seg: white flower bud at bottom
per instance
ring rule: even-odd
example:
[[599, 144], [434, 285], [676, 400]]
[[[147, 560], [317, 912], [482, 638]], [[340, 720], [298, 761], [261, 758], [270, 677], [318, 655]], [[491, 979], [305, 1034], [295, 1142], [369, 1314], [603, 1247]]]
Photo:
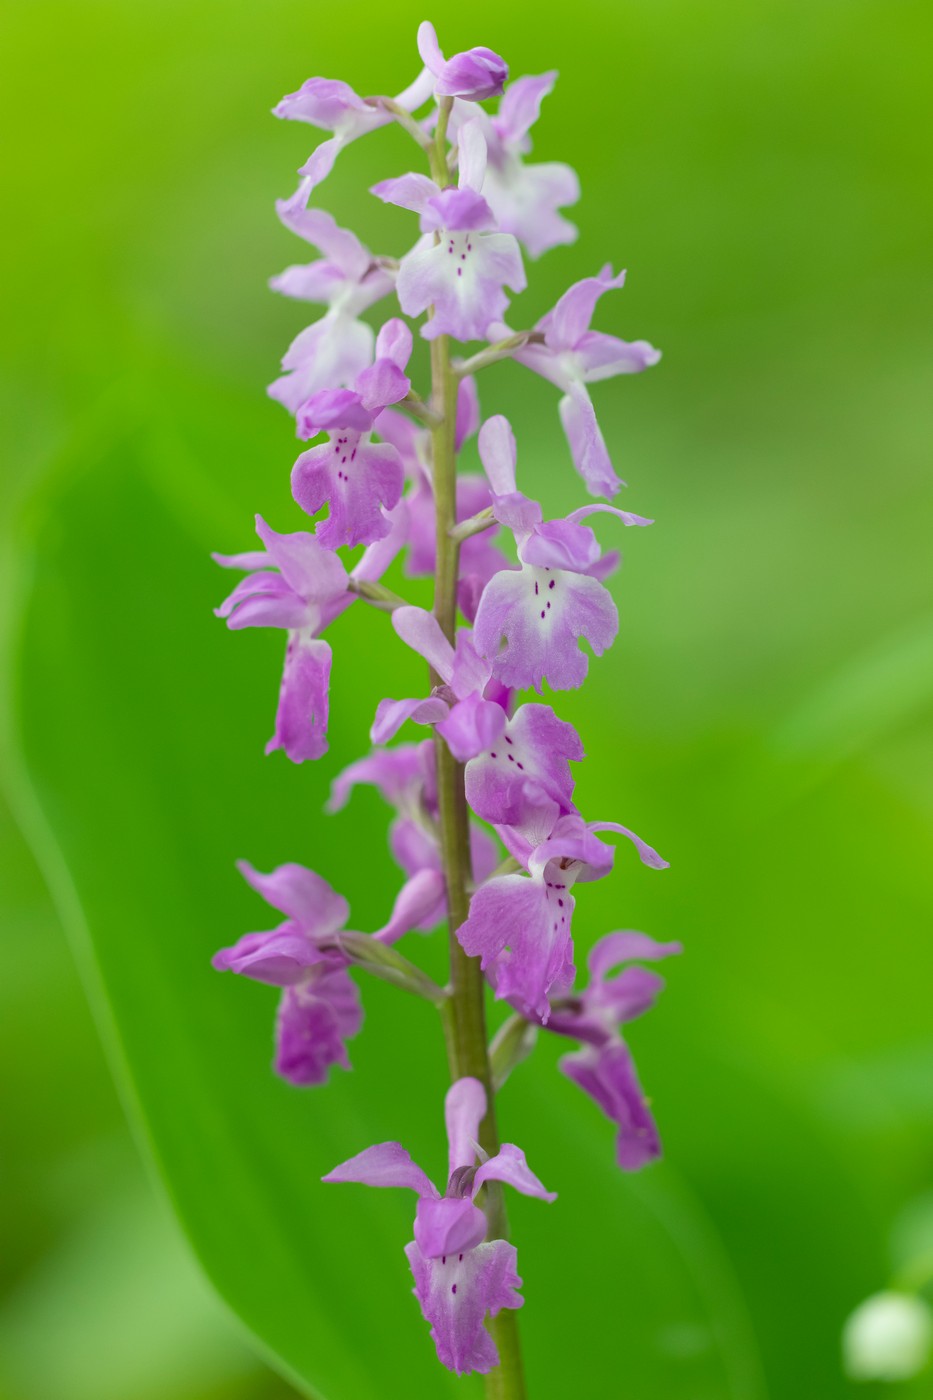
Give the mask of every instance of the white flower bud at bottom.
[[845, 1368], [850, 1377], [857, 1380], [895, 1381], [908, 1379], [921, 1370], [929, 1359], [933, 1338], [933, 1313], [924, 1301], [914, 1296], [895, 1292], [882, 1292], [868, 1298], [850, 1315], [843, 1329], [842, 1345]]

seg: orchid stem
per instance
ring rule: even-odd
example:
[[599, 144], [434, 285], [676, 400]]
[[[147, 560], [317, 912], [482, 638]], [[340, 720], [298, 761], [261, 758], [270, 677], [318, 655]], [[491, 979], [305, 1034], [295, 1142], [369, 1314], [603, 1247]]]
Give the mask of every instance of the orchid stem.
[[406, 605], [405, 600], [391, 590], [381, 584], [356, 578], [351, 574], [348, 579], [348, 590], [380, 609], [391, 612], [398, 608]]
[[484, 368], [511, 356], [518, 350], [529, 344], [543, 343], [544, 338], [541, 333], [533, 331], [525, 331], [515, 333], [490, 345], [467, 359], [456, 362], [453, 367], [453, 372], [458, 379], [473, 374]]
[[[464, 789], [464, 769], [454, 758], [441, 736], [434, 733], [442, 859], [447, 891], [451, 986], [445, 1026], [452, 1083], [465, 1075], [477, 1078], [486, 1090], [488, 1110], [479, 1132], [481, 1146], [491, 1157], [499, 1151], [492, 1077], [488, 1053], [483, 980], [479, 959], [466, 956], [455, 934], [470, 912], [468, 888], [472, 882], [468, 812]], [[433, 432], [433, 481], [436, 515], [436, 559], [434, 612], [445, 635], [453, 641], [456, 624], [459, 541], [450, 533], [456, 522], [456, 466], [455, 433], [457, 381], [451, 367], [449, 338], [443, 335], [431, 340], [432, 406], [442, 419]], [[515, 1310], [503, 1309], [487, 1324], [500, 1356], [500, 1365], [485, 1377], [487, 1400], [525, 1400], [526, 1394]], [[506, 1239], [508, 1230], [500, 1183], [488, 1184], [484, 1206], [489, 1224], [488, 1239]], [[446, 166], [441, 137], [431, 165], [436, 177]], [[447, 124], [438, 122], [439, 134]]]

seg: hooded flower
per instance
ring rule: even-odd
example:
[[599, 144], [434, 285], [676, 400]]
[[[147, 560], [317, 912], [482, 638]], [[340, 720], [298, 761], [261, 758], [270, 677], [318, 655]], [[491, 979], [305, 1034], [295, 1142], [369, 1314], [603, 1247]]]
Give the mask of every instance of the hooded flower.
[[332, 1063], [350, 1069], [345, 1042], [357, 1034], [364, 1019], [357, 990], [346, 969], [346, 960], [339, 950], [338, 937], [349, 916], [348, 904], [319, 875], [295, 863], [282, 865], [266, 876], [244, 861], [237, 864], [242, 875], [272, 907], [286, 915], [285, 921], [269, 932], [246, 934], [234, 946], [220, 950], [212, 960], [214, 967], [283, 988], [276, 1024], [276, 1072], [296, 1086], [316, 1085], [325, 1082]]
[[[391, 122], [393, 115], [375, 99], [363, 100], [343, 81], [315, 77], [305, 81], [299, 90], [283, 98], [272, 111], [279, 118], [305, 122], [319, 129], [333, 133], [330, 139], [320, 144], [299, 172], [303, 178], [290, 203], [302, 207], [306, 205], [313, 189], [329, 174], [340, 151], [356, 139]], [[430, 98], [434, 84], [433, 75], [425, 68], [414, 83], [393, 99], [394, 104], [412, 113]]]
[[418, 50], [424, 64], [434, 80], [434, 93], [438, 98], [453, 97], [476, 102], [500, 95], [508, 75], [508, 66], [503, 59], [488, 48], [477, 47], [457, 54], [446, 61], [439, 47], [435, 27], [426, 20], [419, 27], [417, 39]]
[[294, 207], [292, 201], [278, 201], [276, 207], [283, 224], [326, 255], [311, 264], [291, 266], [269, 282], [273, 289], [291, 297], [328, 306], [326, 314], [299, 334], [283, 357], [282, 368], [287, 372], [269, 386], [268, 393], [294, 414], [308, 397], [324, 388], [346, 387], [367, 367], [373, 358], [374, 330], [359, 318], [360, 314], [394, 289], [394, 279], [350, 231], [339, 227], [328, 212]]
[[666, 868], [667, 862], [631, 831], [614, 823], [585, 823], [575, 812], [559, 819], [548, 839], [530, 851], [525, 861], [528, 873], [494, 877], [474, 892], [468, 918], [456, 932], [466, 954], [479, 957], [494, 984], [497, 998], [506, 999], [523, 1009], [528, 1018], [547, 1025], [551, 1010], [549, 997], [565, 995], [575, 975], [571, 929], [574, 900], [570, 892], [576, 881], [598, 879], [609, 873], [615, 852], [595, 837], [599, 830], [612, 830], [632, 840], [643, 863], [655, 868]]
[[317, 536], [326, 549], [377, 541], [389, 533], [390, 523], [386, 513], [399, 503], [404, 483], [404, 468], [398, 452], [390, 443], [373, 444], [371, 437], [381, 411], [388, 405], [399, 402], [410, 391], [410, 382], [404, 373], [411, 351], [411, 333], [400, 319], [392, 319], [383, 326], [376, 341], [376, 362], [357, 376], [354, 389], [325, 389], [315, 394], [302, 405], [298, 414], [299, 436], [307, 439], [325, 431], [328, 441], [301, 454], [294, 465], [291, 480], [293, 497], [305, 512], [312, 516], [326, 503], [331, 508], [328, 518], [318, 527]]
[[441, 189], [425, 175], [409, 174], [377, 184], [371, 191], [386, 202], [419, 212], [423, 238], [401, 261], [397, 282], [398, 299], [405, 315], [416, 316], [433, 306], [432, 318], [422, 327], [422, 335], [429, 340], [445, 334], [462, 341], [484, 338], [491, 323], [500, 319], [509, 303], [504, 286], [520, 292], [527, 285], [518, 243], [513, 235], [494, 231], [496, 219], [481, 193], [486, 165], [486, 145], [478, 122], [467, 122], [460, 132], [459, 186]]
[[547, 1030], [581, 1041], [581, 1048], [560, 1060], [560, 1069], [591, 1096], [617, 1128], [617, 1162], [623, 1170], [636, 1170], [660, 1155], [660, 1140], [652, 1112], [642, 1090], [631, 1054], [617, 1027], [640, 1016], [652, 1007], [665, 982], [659, 975], [638, 965], [636, 961], [653, 961], [681, 952], [680, 943], [661, 944], [641, 933], [625, 931], [608, 934], [595, 945], [587, 959], [591, 981], [583, 991], [553, 1005]]
[[615, 601], [601, 582], [604, 562], [594, 532], [579, 522], [594, 512], [609, 512], [628, 525], [650, 525], [651, 520], [607, 506], [581, 507], [562, 520], [543, 522], [540, 506], [516, 491], [516, 445], [509, 422], [501, 415], [488, 419], [479, 434], [480, 453], [492, 490], [492, 508], [497, 520], [512, 530], [518, 549], [519, 569], [498, 571], [486, 584], [476, 613], [475, 642], [478, 652], [491, 663], [493, 675], [510, 687], [540, 689], [543, 679], [555, 690], [574, 688], [583, 683], [589, 663], [578, 642], [584, 637], [599, 657], [612, 643], [619, 627]]
[[[614, 277], [608, 263], [596, 277], [584, 279], [573, 285], [535, 327], [544, 335], [544, 344], [529, 343], [514, 353], [514, 358], [553, 383], [564, 392], [559, 404], [560, 416], [575, 464], [592, 495], [614, 496], [623, 484], [614, 472], [586, 385], [618, 375], [639, 372], [659, 362], [660, 353], [646, 341], [629, 342], [589, 329], [596, 304], [605, 291], [623, 287], [625, 272]], [[512, 334], [503, 323], [489, 326], [489, 338], [496, 340]]]
[[508, 1143], [490, 1158], [476, 1144], [487, 1106], [486, 1094], [478, 1079], [461, 1078], [449, 1090], [444, 1103], [449, 1149], [449, 1175], [443, 1196], [399, 1142], [389, 1142], [370, 1147], [328, 1173], [324, 1182], [355, 1182], [379, 1187], [396, 1186], [414, 1190], [418, 1198], [413, 1241], [405, 1249], [416, 1285], [414, 1290], [443, 1365], [457, 1374], [491, 1371], [499, 1362], [497, 1350], [483, 1323], [487, 1314], [494, 1316], [504, 1307], [516, 1308], [522, 1305], [515, 1247], [503, 1240], [486, 1241], [487, 1220], [474, 1200], [484, 1182], [506, 1182], [524, 1194], [550, 1201], [556, 1199], [530, 1171], [520, 1149]]

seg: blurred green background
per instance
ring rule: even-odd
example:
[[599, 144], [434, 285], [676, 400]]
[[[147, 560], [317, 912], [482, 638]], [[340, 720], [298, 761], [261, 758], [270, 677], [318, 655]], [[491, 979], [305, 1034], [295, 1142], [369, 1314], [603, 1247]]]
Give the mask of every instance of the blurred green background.
[[[620, 638], [580, 692], [556, 700], [587, 744], [576, 793], [584, 814], [628, 821], [673, 862], [656, 876], [621, 853], [614, 878], [582, 891], [575, 925], [581, 950], [610, 928], [632, 926], [686, 944], [658, 1008], [630, 1037], [664, 1134], [666, 1162], [633, 1179], [614, 1172], [611, 1128], [553, 1068], [557, 1047], [545, 1044], [502, 1095], [501, 1121], [560, 1201], [514, 1203], [532, 1394], [753, 1400], [848, 1396], [837, 1345], [845, 1314], [933, 1240], [933, 1041], [930, 952], [933, 815], [930, 316], [929, 5], [898, 0], [636, 0], [508, 7], [484, 1], [433, 15], [446, 51], [486, 42], [521, 72], [562, 71], [534, 135], [538, 158], [571, 160], [581, 172], [580, 241], [535, 263], [509, 321], [524, 326], [605, 259], [630, 269], [627, 288], [600, 307], [598, 327], [663, 347], [658, 370], [597, 388], [597, 406], [632, 508], [659, 522], [625, 543]], [[3, 15], [4, 192], [2, 578], [8, 688], [0, 827], [4, 945], [0, 998], [0, 1393], [8, 1400], [255, 1400], [294, 1393], [259, 1357], [336, 1400], [479, 1392], [440, 1375], [404, 1273], [410, 1201], [318, 1185], [320, 1173], [377, 1138], [401, 1137], [430, 1171], [441, 1162], [442, 1047], [429, 1013], [370, 985], [353, 1074], [301, 1095], [268, 1074], [273, 993], [210, 973], [209, 953], [265, 917], [231, 863], [304, 860], [350, 896], [356, 928], [383, 923], [396, 887], [379, 800], [365, 793], [336, 818], [320, 814], [329, 779], [361, 751], [376, 699], [421, 683], [380, 616], [355, 606], [336, 629], [331, 753], [317, 766], [263, 758], [278, 689], [279, 636], [227, 633], [210, 613], [228, 586], [206, 554], [248, 548], [256, 509], [278, 529], [301, 528], [286, 477], [296, 450], [287, 416], [262, 393], [304, 310], [267, 293], [264, 278], [304, 255], [271, 210], [318, 136], [268, 117], [270, 105], [312, 73], [344, 77], [361, 93], [396, 91], [412, 78], [419, 7], [151, 0], [8, 4]], [[580, 502], [548, 385], [508, 365], [480, 382], [484, 412], [508, 411], [518, 434], [520, 482], [555, 515]], [[346, 152], [319, 199], [379, 252], [404, 252], [412, 221], [367, 196], [367, 185], [410, 166], [408, 139], [388, 130]], [[171, 1218], [165, 1187], [205, 1268], [246, 1329], [217, 1301]], [[73, 956], [118, 1076], [116, 1093]], [[408, 950], [440, 969], [441, 948], [412, 942]], [[929, 1375], [900, 1391], [933, 1396]]]

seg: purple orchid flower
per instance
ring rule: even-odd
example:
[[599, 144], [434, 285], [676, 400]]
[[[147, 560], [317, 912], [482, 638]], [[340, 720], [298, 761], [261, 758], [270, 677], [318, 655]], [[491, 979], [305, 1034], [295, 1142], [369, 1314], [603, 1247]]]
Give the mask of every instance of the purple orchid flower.
[[327, 750], [328, 690], [332, 656], [330, 646], [318, 636], [346, 604], [348, 577], [342, 562], [309, 533], [278, 534], [258, 515], [255, 526], [267, 550], [228, 556], [216, 554], [212, 556], [221, 566], [251, 570], [215, 612], [233, 630], [256, 626], [268, 626], [286, 629], [288, 637], [274, 733], [266, 747], [267, 754], [281, 747], [293, 762], [320, 758]]
[[331, 215], [318, 209], [295, 208], [291, 201], [277, 201], [276, 208], [284, 225], [326, 254], [324, 258], [305, 265], [294, 265], [270, 280], [270, 286], [284, 295], [328, 306], [327, 314], [297, 335], [282, 360], [282, 368], [287, 372], [269, 386], [268, 393], [295, 415], [304, 401], [321, 389], [349, 386], [373, 359], [374, 331], [359, 318], [362, 312], [393, 290], [394, 279], [350, 231], [339, 227]]
[[501, 57], [488, 48], [478, 47], [456, 54], [449, 61], [445, 59], [439, 47], [436, 31], [430, 22], [424, 20], [419, 27], [417, 38], [419, 54], [434, 80], [434, 92], [437, 97], [452, 97], [477, 102], [500, 95], [508, 75], [508, 66]]
[[[544, 334], [544, 344], [529, 344], [514, 353], [514, 358], [564, 391], [558, 409], [574, 462], [592, 495], [614, 496], [624, 483], [615, 474], [586, 385], [621, 374], [637, 373], [659, 362], [660, 352], [646, 341], [629, 342], [589, 329], [596, 303], [605, 291], [623, 287], [625, 272], [614, 277], [608, 263], [596, 277], [586, 278], [570, 287], [551, 310], [538, 323], [536, 329]], [[505, 324], [496, 324], [489, 327], [489, 337], [494, 341], [512, 334]]]
[[505, 725], [500, 738], [467, 763], [465, 773], [466, 795], [469, 806], [480, 818], [497, 827], [509, 827], [512, 837], [527, 841], [529, 850], [540, 846], [552, 832], [558, 819], [574, 811], [572, 800], [574, 779], [568, 763], [584, 759], [583, 745], [571, 723], [560, 720], [549, 706], [534, 703], [522, 705]]
[[476, 654], [469, 631], [459, 630], [454, 647], [445, 637], [435, 617], [423, 609], [407, 606], [396, 609], [392, 615], [393, 626], [404, 641], [427, 660], [442, 683], [427, 699], [384, 700], [379, 703], [370, 736], [375, 743], [387, 743], [409, 718], [420, 724], [434, 724], [458, 762], [465, 762], [489, 748], [504, 732], [507, 721], [506, 712], [496, 700], [486, 699], [484, 693], [490, 678], [490, 668]]
[[488, 156], [484, 193], [501, 231], [515, 235], [534, 259], [554, 247], [576, 241], [577, 228], [558, 213], [559, 208], [576, 203], [580, 197], [579, 178], [568, 164], [557, 162], [525, 164], [521, 158], [532, 149], [528, 133], [538, 118], [542, 99], [552, 91], [558, 74], [553, 71], [542, 75], [521, 77], [507, 87], [494, 116], [456, 102], [449, 127], [456, 133], [467, 119], [479, 119], [486, 140]]
[[318, 528], [318, 537], [326, 549], [375, 542], [388, 534], [391, 525], [386, 513], [397, 505], [404, 485], [404, 468], [397, 449], [388, 442], [374, 444], [370, 438], [384, 407], [402, 400], [410, 390], [410, 382], [404, 372], [411, 352], [411, 332], [398, 318], [386, 322], [376, 340], [376, 362], [357, 376], [354, 389], [324, 389], [309, 398], [298, 411], [298, 435], [306, 439], [326, 431], [328, 441], [301, 454], [294, 465], [291, 480], [293, 496], [304, 511], [313, 516], [326, 502], [330, 508], [329, 516]]
[[545, 678], [553, 690], [562, 690], [581, 686], [588, 669], [588, 659], [578, 645], [584, 637], [598, 657], [613, 643], [618, 630], [618, 614], [615, 602], [600, 580], [603, 560], [594, 532], [579, 522], [595, 512], [609, 512], [626, 525], [645, 526], [654, 522], [607, 505], [584, 506], [562, 520], [543, 522], [541, 507], [516, 491], [516, 443], [508, 421], [501, 415], [488, 419], [479, 434], [480, 455], [492, 488], [492, 509], [498, 521], [512, 530], [518, 548], [519, 570], [500, 570], [486, 584], [475, 615], [475, 645], [480, 655], [489, 660], [494, 675], [509, 687], [540, 689]]
[[246, 934], [234, 946], [220, 950], [212, 959], [213, 967], [284, 988], [277, 1015], [275, 1071], [297, 1087], [325, 1083], [331, 1064], [350, 1068], [345, 1042], [357, 1034], [364, 1018], [358, 992], [346, 969], [346, 959], [339, 950], [338, 937], [349, 917], [348, 903], [317, 874], [295, 863], [282, 865], [266, 876], [242, 860], [237, 867], [246, 880], [271, 906], [286, 915], [285, 921], [270, 932]]
[[621, 963], [632, 964], [634, 960], [656, 960], [682, 952], [679, 942], [660, 943], [639, 932], [621, 931], [603, 936], [587, 957], [591, 981], [583, 991], [553, 1005], [547, 1030], [581, 1041], [581, 1049], [560, 1059], [560, 1069], [594, 1099], [609, 1119], [617, 1125], [617, 1163], [623, 1170], [637, 1170], [661, 1154], [660, 1140], [653, 1115], [643, 1093], [629, 1049], [619, 1033], [618, 1026], [639, 1017], [652, 1007], [665, 982], [659, 975], [636, 964], [610, 976]]
[[[356, 139], [391, 122], [394, 117], [375, 99], [367, 101], [361, 98], [343, 81], [315, 77], [305, 81], [300, 89], [282, 99], [272, 111], [275, 116], [285, 119], [302, 121], [332, 134], [331, 139], [320, 144], [299, 171], [303, 178], [296, 193], [289, 202], [296, 207], [306, 205], [313, 189], [329, 174], [340, 151]], [[392, 101], [409, 113], [415, 111], [429, 99], [434, 87], [434, 75], [424, 68], [418, 78]]]
[[405, 1249], [415, 1282], [415, 1292], [442, 1364], [458, 1374], [491, 1371], [499, 1362], [498, 1351], [483, 1324], [486, 1316], [522, 1305], [515, 1247], [503, 1240], [486, 1241], [487, 1220], [474, 1198], [487, 1180], [507, 1183], [524, 1194], [549, 1201], [556, 1199], [528, 1169], [524, 1154], [513, 1144], [504, 1144], [496, 1155], [489, 1158], [476, 1146], [480, 1125], [487, 1111], [486, 1093], [478, 1079], [467, 1077], [457, 1080], [445, 1096], [445, 1115], [449, 1147], [449, 1176], [443, 1196], [399, 1142], [389, 1142], [370, 1147], [323, 1176], [324, 1182], [353, 1182], [380, 1187], [404, 1187], [418, 1195], [413, 1240]]
[[429, 177], [413, 173], [378, 183], [371, 189], [381, 200], [418, 212], [423, 237], [401, 261], [396, 290], [404, 314], [416, 317], [433, 305], [433, 314], [420, 333], [429, 340], [445, 334], [462, 341], [484, 338], [490, 325], [501, 318], [508, 303], [505, 286], [517, 292], [525, 289], [526, 281], [518, 242], [511, 234], [495, 232], [496, 219], [481, 193], [486, 165], [486, 145], [478, 122], [467, 122], [460, 132], [459, 187], [440, 190]]
[[232, 555], [211, 555], [221, 566], [251, 571], [216, 611], [233, 631], [252, 626], [272, 626], [286, 628], [288, 636], [274, 735], [265, 749], [268, 754], [281, 747], [293, 762], [320, 758], [327, 750], [328, 692], [332, 653], [328, 644], [320, 640], [320, 633], [355, 600], [347, 585], [352, 581], [378, 582], [407, 539], [408, 523], [405, 502], [400, 502], [390, 514], [388, 535], [368, 547], [348, 576], [338, 557], [322, 547], [317, 536], [303, 532], [279, 536], [257, 515], [257, 529], [269, 552], [253, 551]]
[[527, 873], [494, 877], [473, 893], [469, 916], [456, 934], [467, 955], [481, 957], [481, 965], [494, 983], [496, 997], [522, 1007], [529, 1018], [547, 1024], [551, 1010], [549, 995], [563, 996], [572, 985], [575, 973], [571, 929], [574, 900], [570, 892], [576, 881], [603, 878], [612, 867], [614, 850], [597, 839], [596, 832], [609, 829], [631, 839], [643, 863], [659, 870], [669, 864], [630, 830], [615, 823], [585, 823], [575, 812], [560, 818], [549, 838], [526, 854]]

